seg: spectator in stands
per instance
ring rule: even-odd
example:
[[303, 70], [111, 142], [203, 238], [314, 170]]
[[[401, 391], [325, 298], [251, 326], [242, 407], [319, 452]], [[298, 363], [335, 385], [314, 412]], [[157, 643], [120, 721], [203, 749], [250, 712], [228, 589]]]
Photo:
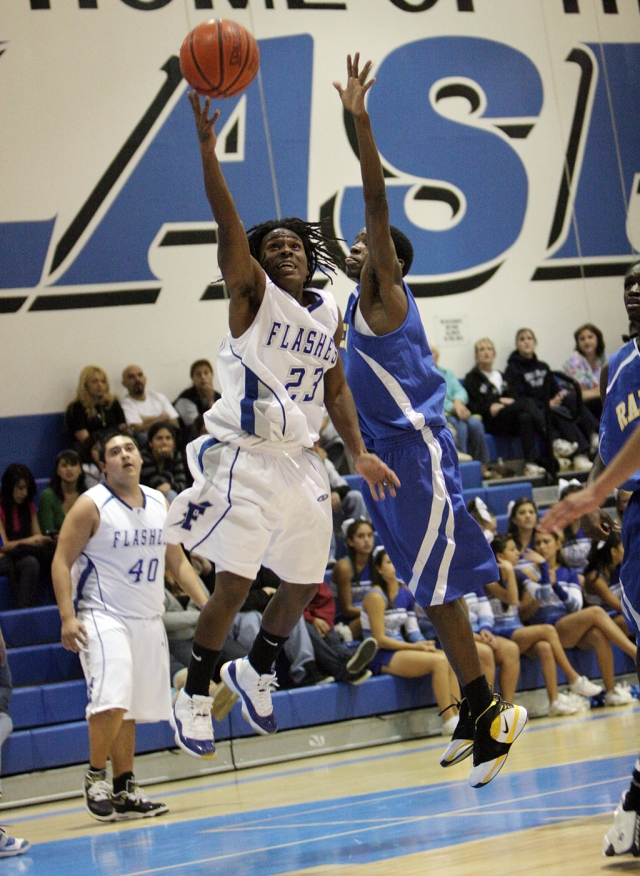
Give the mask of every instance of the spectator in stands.
[[[582, 531], [581, 520], [577, 518], [565, 527], [563, 534], [562, 555], [563, 561], [567, 567], [575, 569], [582, 585], [583, 581], [582, 574], [586, 566], [592, 542]], [[576, 479], [568, 480], [560, 478], [558, 482], [558, 497], [559, 501], [569, 494], [580, 491], [584, 488], [582, 483]]]
[[538, 510], [536, 504], [531, 498], [524, 495], [508, 505], [508, 534], [512, 537], [519, 552], [519, 565], [527, 561], [528, 553], [533, 549], [535, 528], [538, 518]]
[[[263, 566], [251, 586], [247, 598], [233, 621], [228, 635], [245, 649], [248, 654], [260, 629], [263, 613], [281, 582], [277, 575]], [[283, 648], [284, 655], [289, 663], [289, 675], [294, 686], [299, 687], [333, 682], [335, 678], [322, 672], [316, 662], [313, 645], [303, 617], [301, 617], [293, 629]]]
[[464, 599], [472, 628], [481, 664], [490, 685], [494, 686], [496, 666], [500, 668], [499, 685], [501, 695], [504, 700], [509, 696], [509, 701], [513, 701], [520, 672], [520, 653], [517, 645], [504, 636], [493, 634], [494, 620], [488, 598], [483, 589], [479, 589], [466, 594]]
[[600, 396], [600, 376], [602, 367], [607, 361], [603, 334], [600, 329], [591, 323], [585, 323], [574, 332], [575, 350], [563, 365], [563, 371], [577, 381], [581, 388], [583, 401], [599, 423], [602, 410], [602, 404]]
[[155, 422], [149, 428], [147, 435], [147, 444], [141, 452], [143, 463], [141, 474], [141, 484], [160, 490], [170, 503], [187, 485], [187, 476], [181, 451], [177, 447], [176, 437], [177, 433], [175, 428], [171, 424], [160, 422]]
[[372, 638], [365, 638], [355, 651], [344, 644], [343, 640], [334, 628], [335, 622], [335, 600], [327, 584], [323, 581], [319, 586], [317, 593], [305, 609], [303, 615], [313, 645], [316, 661], [320, 670], [332, 676], [337, 680], [357, 685], [371, 677], [372, 671], [366, 668], [378, 650], [376, 641]]
[[[9, 702], [12, 696], [12, 681], [11, 674], [7, 659], [7, 649], [1, 630], [0, 632], [0, 748], [12, 732], [13, 723], [8, 710]], [[28, 850], [30, 845], [26, 840], [11, 837], [0, 827], [0, 858], [22, 854]], [[0, 800], [2, 797], [2, 788], [0, 780]]]
[[369, 516], [364, 499], [360, 490], [352, 489], [328, 457], [326, 452], [317, 441], [312, 449], [316, 452], [322, 461], [328, 476], [331, 492], [331, 499], [333, 523], [333, 534], [328, 565], [336, 564], [336, 537], [341, 537], [342, 524], [348, 519], [362, 519], [369, 520]]
[[14, 608], [33, 607], [39, 603], [41, 574], [49, 572], [55, 548], [54, 539], [41, 533], [34, 501], [36, 493], [35, 479], [27, 466], [19, 463], [11, 463], [3, 473], [0, 488], [0, 535], [3, 541], [0, 557], [0, 574], [8, 575]]
[[75, 400], [67, 407], [65, 418], [66, 428], [73, 437], [78, 447], [89, 438], [90, 433], [99, 432], [112, 427], [122, 428], [125, 424], [125, 415], [118, 399], [111, 394], [108, 378], [105, 371], [97, 366], [90, 365], [82, 369], [80, 376]]
[[142, 441], [146, 440], [146, 434], [151, 426], [156, 422], [167, 423], [179, 428], [179, 418], [178, 413], [166, 396], [161, 393], [146, 389], [147, 379], [139, 365], [129, 365], [122, 372], [122, 382], [127, 390], [127, 394], [122, 401], [122, 408], [125, 414], [127, 424], [132, 428]]
[[453, 426], [458, 450], [462, 458], [470, 456], [474, 460], [480, 461], [482, 464], [483, 478], [496, 478], [496, 474], [489, 466], [489, 451], [486, 444], [484, 427], [481, 419], [472, 415], [471, 411], [467, 406], [469, 399], [466, 389], [451, 370], [439, 366], [439, 349], [432, 344], [431, 348], [436, 368], [444, 378], [446, 383], [446, 393], [444, 403], [445, 415], [448, 423]]
[[472, 413], [481, 415], [486, 432], [492, 435], [518, 437], [521, 441], [525, 460], [524, 475], [531, 478], [544, 477], [547, 471], [540, 463], [536, 449], [535, 436], [537, 435], [546, 442], [546, 429], [544, 416], [532, 399], [525, 397], [515, 398], [507, 382], [501, 372], [494, 367], [496, 353], [494, 343], [488, 338], [484, 338], [476, 342], [475, 349], [476, 366], [465, 376], [465, 389], [468, 394], [468, 406]]
[[585, 601], [587, 605], [601, 605], [609, 615], [625, 634], [629, 637], [629, 631], [623, 615], [621, 602], [622, 590], [620, 582], [620, 568], [624, 555], [621, 532], [613, 530], [604, 542], [594, 542], [588, 558], [588, 562], [584, 573], [584, 585]]
[[616, 684], [612, 643], [616, 645], [635, 661], [638, 650], [601, 606], [583, 607], [583, 594], [575, 572], [562, 564], [560, 538], [555, 532], [549, 533], [537, 532], [535, 539], [535, 550], [542, 560], [534, 565], [538, 580], [526, 579], [521, 600], [521, 616], [526, 623], [553, 623], [557, 630], [561, 643], [565, 649], [576, 647], [588, 650], [594, 650], [605, 688], [605, 706], [617, 706], [632, 702], [632, 697], [628, 690], [620, 685]]
[[572, 416], [567, 406], [568, 399], [566, 390], [559, 389], [554, 377], [552, 381], [552, 396], [548, 398], [547, 379], [551, 372], [550, 365], [537, 359], [535, 351], [537, 340], [532, 330], [527, 328], [521, 328], [516, 334], [516, 349], [509, 357], [505, 376], [516, 398], [527, 397], [534, 401], [541, 413], [549, 417], [549, 426], [554, 456], [559, 459], [570, 459], [569, 466], [576, 470], [589, 470], [592, 466], [589, 455], [594, 437], [598, 431], [598, 423], [588, 409], [584, 408], [577, 419]]
[[335, 467], [338, 472], [342, 475], [350, 474], [355, 472], [352, 459], [342, 439], [327, 414], [325, 418], [320, 431], [320, 445], [326, 452], [328, 457]]
[[175, 401], [174, 405], [185, 428], [185, 442], [193, 440], [199, 435], [199, 431], [195, 431], [197, 418], [204, 415], [221, 396], [213, 387], [214, 370], [208, 359], [198, 359], [191, 365], [190, 374], [192, 385], [183, 391]]
[[80, 463], [80, 458], [76, 450], [63, 450], [56, 457], [54, 472], [49, 485], [41, 494], [38, 501], [37, 513], [40, 530], [47, 535], [56, 536], [67, 513], [81, 494], [87, 489], [84, 473]]
[[497, 520], [484, 501], [479, 497], [475, 497], [467, 502], [467, 510], [480, 526], [488, 542], [492, 542], [497, 533]]
[[374, 674], [388, 674], [408, 678], [416, 678], [430, 675], [433, 693], [440, 711], [448, 713], [449, 717], [443, 722], [442, 735], [452, 735], [458, 722], [457, 703], [461, 697], [457, 679], [451, 668], [443, 651], [436, 649], [436, 642], [424, 640], [418, 625], [415, 612], [415, 600], [410, 590], [397, 579], [394, 567], [386, 551], [380, 547], [375, 556], [373, 585], [363, 599], [361, 617], [363, 635], [373, 637], [378, 645], [378, 650], [370, 665]]
[[348, 625], [351, 630], [354, 639], [360, 639], [362, 634], [360, 620], [361, 606], [365, 595], [371, 587], [374, 575], [373, 553], [375, 532], [369, 520], [359, 519], [345, 522], [345, 538], [347, 550], [347, 556], [339, 560], [333, 569], [331, 580], [334, 595], [337, 601], [338, 620]]
[[557, 666], [563, 671], [569, 681], [571, 693], [585, 697], [596, 696], [602, 689], [577, 673], [570, 663], [560, 641], [557, 630], [552, 624], [543, 623], [523, 626], [518, 613], [519, 599], [518, 587], [514, 567], [518, 559], [518, 552], [513, 539], [509, 534], [495, 537], [492, 547], [499, 566], [501, 581], [485, 586], [494, 617], [494, 633], [516, 642], [521, 655], [540, 660], [542, 673], [550, 704], [548, 715], [569, 715], [579, 711], [580, 705], [572, 697], [558, 693]]
[[92, 433], [86, 441], [81, 446], [79, 451], [86, 487], [88, 489], [100, 483], [104, 483], [104, 475], [99, 465], [99, 450], [101, 439], [100, 432]]

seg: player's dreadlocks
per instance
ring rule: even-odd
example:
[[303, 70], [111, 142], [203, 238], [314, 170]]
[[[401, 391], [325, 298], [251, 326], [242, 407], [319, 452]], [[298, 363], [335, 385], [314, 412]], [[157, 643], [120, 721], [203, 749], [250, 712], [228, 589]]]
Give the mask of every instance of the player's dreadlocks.
[[303, 284], [308, 287], [317, 269], [332, 282], [331, 274], [335, 273], [337, 268], [341, 267], [340, 258], [343, 257], [338, 243], [340, 239], [332, 236], [325, 231], [323, 222], [308, 222], [295, 217], [271, 220], [250, 228], [247, 233], [251, 254], [260, 263], [260, 247], [265, 236], [270, 232], [278, 228], [283, 228], [296, 234], [302, 241], [308, 264], [308, 273]]

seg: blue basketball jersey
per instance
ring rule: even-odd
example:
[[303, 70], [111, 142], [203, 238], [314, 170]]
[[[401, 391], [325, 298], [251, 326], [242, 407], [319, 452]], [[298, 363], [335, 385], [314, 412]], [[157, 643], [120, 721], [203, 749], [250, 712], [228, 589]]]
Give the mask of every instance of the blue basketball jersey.
[[[605, 464], [609, 464], [613, 458], [628, 440], [631, 434], [640, 423], [640, 354], [635, 338], [613, 354], [610, 358], [606, 396], [600, 424], [600, 454]], [[640, 465], [639, 468], [621, 488], [632, 491], [640, 490]]]
[[446, 390], [446, 382], [435, 366], [415, 300], [408, 286], [403, 284], [408, 300], [408, 312], [404, 322], [396, 331], [380, 336], [369, 336], [358, 331], [354, 325], [354, 314], [359, 298], [359, 286], [350, 297], [345, 316], [344, 363], [348, 381], [356, 403], [363, 437], [369, 449], [375, 446], [375, 441], [398, 437], [400, 433], [413, 432], [428, 426], [446, 426], [443, 407]]

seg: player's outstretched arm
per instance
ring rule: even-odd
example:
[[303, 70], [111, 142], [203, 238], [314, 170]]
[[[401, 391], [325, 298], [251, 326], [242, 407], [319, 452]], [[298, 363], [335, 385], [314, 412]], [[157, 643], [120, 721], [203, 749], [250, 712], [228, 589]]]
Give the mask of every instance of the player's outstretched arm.
[[373, 134], [370, 117], [365, 106], [365, 95], [375, 82], [375, 78], [367, 81], [372, 62], [367, 60], [361, 72], [359, 52], [353, 58], [349, 55], [347, 59], [347, 83], [344, 90], [339, 82], [333, 82], [339, 94], [344, 108], [352, 114], [357, 134], [363, 187], [368, 256], [364, 269], [370, 276], [371, 282], [367, 282], [367, 277], [361, 276], [361, 299], [366, 319], [367, 297], [379, 297], [389, 318], [399, 326], [406, 316], [408, 304], [402, 285], [402, 271], [390, 233], [389, 224], [389, 211], [382, 165]]
[[[394, 472], [375, 455], [367, 451], [360, 431], [355, 403], [345, 375], [341, 360], [338, 355], [336, 365], [324, 374], [324, 402], [332, 422], [352, 455], [356, 470], [367, 482], [374, 499], [385, 498], [387, 488], [392, 496], [396, 495], [395, 488], [400, 486], [400, 481]], [[343, 324], [341, 316], [334, 339], [338, 347], [343, 334]]]
[[567, 523], [599, 508], [612, 490], [618, 487], [640, 468], [640, 429], [636, 429], [607, 467], [582, 491], [571, 494], [549, 510], [542, 520], [543, 527], [546, 531], [564, 527]]
[[203, 166], [205, 189], [213, 214], [218, 226], [218, 260], [230, 297], [229, 325], [233, 336], [238, 338], [252, 323], [263, 296], [266, 282], [264, 271], [251, 255], [245, 230], [223, 174], [216, 152], [217, 138], [215, 132], [215, 124], [221, 113], [216, 109], [210, 117], [210, 98], [205, 98], [202, 105], [198, 93], [190, 92], [189, 99], [193, 110]]
[[80, 496], [64, 519], [59, 535], [51, 570], [54, 590], [62, 622], [61, 639], [63, 646], [68, 650], [78, 652], [89, 643], [84, 625], [76, 618], [72, 598], [71, 568], [88, 541], [98, 528], [100, 518], [95, 504], [87, 496]]

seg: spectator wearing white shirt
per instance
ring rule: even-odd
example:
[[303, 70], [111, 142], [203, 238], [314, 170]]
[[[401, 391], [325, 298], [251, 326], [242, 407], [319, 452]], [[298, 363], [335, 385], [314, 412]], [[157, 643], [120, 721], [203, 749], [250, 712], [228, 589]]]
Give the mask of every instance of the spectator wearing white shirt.
[[139, 365], [128, 365], [122, 373], [122, 382], [128, 392], [121, 402], [127, 424], [132, 427], [137, 434], [146, 434], [151, 425], [157, 422], [170, 423], [177, 429], [179, 425], [179, 416], [177, 411], [164, 394], [146, 389], [147, 378]]

